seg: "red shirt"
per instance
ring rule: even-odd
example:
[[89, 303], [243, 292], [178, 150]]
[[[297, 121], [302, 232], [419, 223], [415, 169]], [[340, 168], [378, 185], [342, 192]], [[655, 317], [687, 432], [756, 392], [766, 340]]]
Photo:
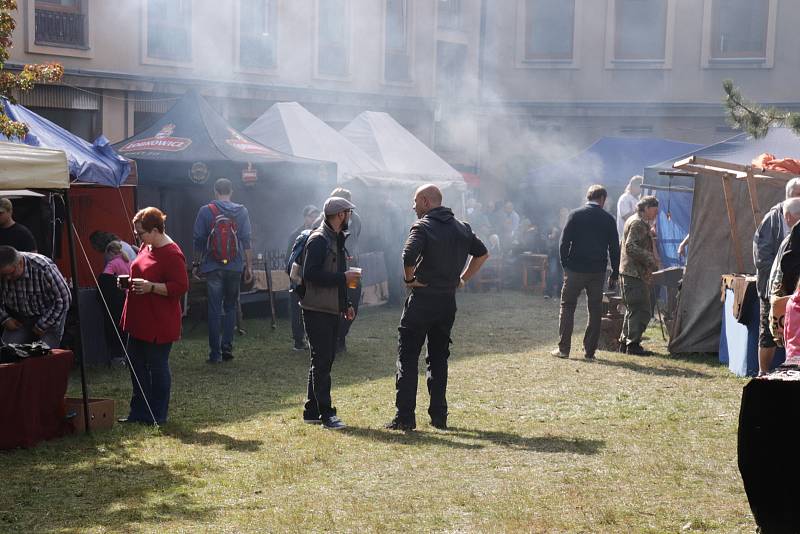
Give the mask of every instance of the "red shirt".
[[138, 255], [131, 264], [131, 278], [142, 278], [150, 282], [166, 284], [168, 296], [164, 296], [154, 293], [134, 294], [132, 290], [128, 292], [122, 316], [122, 328], [133, 337], [140, 340], [159, 344], [173, 342], [181, 338], [181, 319], [182, 315], [180, 299], [188, 291], [189, 285], [185, 258], [179, 246], [173, 243], [157, 248], [142, 246]]

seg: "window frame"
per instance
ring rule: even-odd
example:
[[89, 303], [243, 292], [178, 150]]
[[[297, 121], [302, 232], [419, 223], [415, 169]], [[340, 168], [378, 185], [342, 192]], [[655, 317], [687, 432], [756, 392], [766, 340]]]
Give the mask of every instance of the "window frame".
[[142, 27], [140, 48], [141, 52], [141, 63], [146, 65], [167, 66], [191, 68], [194, 64], [194, 36], [195, 22], [193, 5], [191, 0], [185, 0], [190, 9], [188, 24], [188, 57], [185, 59], [170, 59], [151, 56], [148, 44], [149, 38], [149, 0], [142, 0], [141, 4], [142, 10], [141, 29]]
[[517, 0], [516, 23], [516, 56], [515, 67], [524, 69], [537, 68], [550, 69], [575, 69], [580, 68], [581, 53], [579, 45], [579, 36], [582, 35], [584, 13], [586, 8], [584, 0], [574, 0], [573, 16], [572, 49], [571, 58], [532, 58], [527, 56], [527, 0]]
[[660, 59], [656, 58], [625, 58], [617, 57], [618, 34], [617, 29], [617, 0], [609, 0], [607, 13], [606, 28], [606, 69], [671, 69], [673, 64], [677, 4], [677, 0], [666, 0], [666, 5], [664, 51], [664, 57]]
[[92, 0], [79, 0], [79, 12], [69, 8], [65, 9], [61, 6], [53, 4], [52, 8], [48, 6], [47, 10], [62, 13], [82, 13], [84, 17], [85, 44], [81, 46], [76, 46], [46, 42], [36, 43], [36, 0], [28, 0], [25, 4], [25, 11], [19, 10], [24, 14], [28, 31], [25, 43], [25, 51], [32, 54], [41, 54], [68, 57], [85, 58], [90, 59], [94, 57], [94, 33], [92, 29], [96, 23], [95, 10], [91, 8]]
[[323, 80], [340, 81], [351, 81], [353, 69], [353, 25], [352, 0], [344, 0], [346, 25], [345, 31], [346, 37], [346, 44], [347, 70], [345, 74], [340, 74], [321, 72], [319, 68], [320, 64], [319, 60], [320, 38], [320, 0], [314, 0], [314, 37], [313, 41], [314, 73], [314, 78]]
[[280, 3], [276, 0], [263, 0], [269, 2], [270, 16], [269, 26], [273, 37], [273, 62], [271, 66], [259, 66], [243, 65], [241, 61], [241, 19], [242, 13], [241, 4], [243, 0], [234, 1], [234, 16], [235, 26], [233, 47], [234, 47], [235, 62], [234, 67], [235, 72], [259, 74], [277, 74], [279, 67], [279, 52], [280, 22], [281, 12]]
[[438, 30], [453, 31], [462, 31], [464, 28], [464, 8], [462, 0], [446, 0], [449, 2], [457, 2], [457, 11], [454, 17], [452, 13], [448, 17], [448, 18], [452, 17], [456, 19], [454, 24], [443, 24], [442, 10], [439, 2], [436, 3], [436, 26]]
[[[390, 51], [388, 40], [387, 22], [388, 14], [388, 4], [389, 0], [382, 1], [382, 39], [383, 47], [381, 57], [381, 70], [382, 82], [384, 85], [399, 86], [413, 86], [415, 83], [415, 73], [414, 34], [413, 30], [414, 24], [414, 2], [411, 0], [404, 0], [406, 9], [405, 32], [405, 54], [408, 58], [408, 78], [404, 80], [391, 80], [387, 79], [387, 56]], [[397, 49], [398, 53], [403, 50]]]
[[725, 68], [744, 68], [748, 69], [773, 68], [776, 40], [777, 10], [777, 0], [768, 0], [767, 26], [766, 31], [764, 56], [718, 57], [714, 56], [712, 43], [714, 27], [714, 3], [718, 0], [704, 0], [701, 62], [704, 69]]

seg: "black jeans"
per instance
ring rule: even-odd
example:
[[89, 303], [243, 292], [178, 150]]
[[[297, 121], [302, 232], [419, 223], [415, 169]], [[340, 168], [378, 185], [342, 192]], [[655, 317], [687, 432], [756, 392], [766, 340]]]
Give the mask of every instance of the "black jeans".
[[[356, 289], [347, 288], [347, 298], [352, 304], [356, 313], [358, 312], [362, 289], [361, 290], [361, 285], [360, 283]], [[346, 320], [342, 315], [339, 334], [338, 345], [341, 347], [345, 345], [346, 337], [354, 320]]]
[[336, 414], [336, 409], [332, 406], [331, 393], [331, 370], [334, 359], [339, 327], [339, 315], [307, 310], [303, 310], [302, 314], [306, 332], [309, 340], [311, 359], [307, 387], [307, 397], [304, 408], [304, 419], [325, 418]]
[[418, 373], [418, 363], [421, 349], [427, 338], [427, 385], [430, 398], [428, 413], [432, 418], [446, 419], [447, 413], [446, 389], [447, 385], [450, 336], [456, 313], [456, 302], [454, 294], [430, 294], [414, 292], [406, 299], [399, 329], [398, 361], [396, 379], [396, 419], [406, 423], [415, 423], [415, 414]]

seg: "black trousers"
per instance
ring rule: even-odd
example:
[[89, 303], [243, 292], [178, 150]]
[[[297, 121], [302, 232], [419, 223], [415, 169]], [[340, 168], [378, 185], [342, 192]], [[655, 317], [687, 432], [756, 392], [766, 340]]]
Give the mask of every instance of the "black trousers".
[[[340, 347], [345, 345], [346, 337], [348, 334], [351, 326], [355, 320], [346, 320], [343, 315], [341, 319], [338, 343]], [[356, 289], [347, 288], [347, 297], [353, 305], [355, 312], [358, 312], [362, 290], [360, 283]]]
[[412, 292], [405, 302], [399, 328], [399, 339], [396, 381], [396, 417], [400, 422], [415, 423], [415, 414], [419, 356], [423, 345], [427, 338], [427, 385], [430, 398], [428, 413], [432, 418], [446, 419], [447, 415], [446, 389], [447, 385], [450, 336], [456, 313], [456, 302], [454, 294], [422, 294]]
[[339, 315], [307, 310], [303, 310], [302, 315], [310, 347], [310, 367], [308, 375], [307, 392], [307, 398], [304, 408], [304, 419], [312, 419], [320, 416], [325, 418], [336, 414], [336, 409], [332, 406], [331, 393], [331, 370], [334, 359], [339, 327]]

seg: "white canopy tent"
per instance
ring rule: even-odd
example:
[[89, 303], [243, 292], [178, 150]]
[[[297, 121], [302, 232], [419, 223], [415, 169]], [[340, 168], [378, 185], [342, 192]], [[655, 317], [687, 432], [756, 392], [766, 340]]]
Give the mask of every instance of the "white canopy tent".
[[359, 148], [339, 133], [296, 102], [281, 102], [273, 105], [253, 123], [243, 131], [245, 135], [266, 146], [299, 157], [333, 162], [337, 163], [337, 176], [341, 182], [342, 176], [378, 171], [382, 168]]
[[43, 189], [69, 189], [69, 174], [66, 154], [60, 150], [47, 149], [6, 142], [0, 142], [0, 188], [7, 190], [36, 188]]
[[429, 182], [450, 187], [455, 186], [464, 190], [466, 186], [463, 176], [387, 113], [367, 111], [360, 114], [341, 130], [342, 135], [360, 148], [383, 168], [385, 172], [371, 173], [363, 173], [361, 179], [367, 179], [374, 174], [376, 178], [403, 180], [420, 183]]

